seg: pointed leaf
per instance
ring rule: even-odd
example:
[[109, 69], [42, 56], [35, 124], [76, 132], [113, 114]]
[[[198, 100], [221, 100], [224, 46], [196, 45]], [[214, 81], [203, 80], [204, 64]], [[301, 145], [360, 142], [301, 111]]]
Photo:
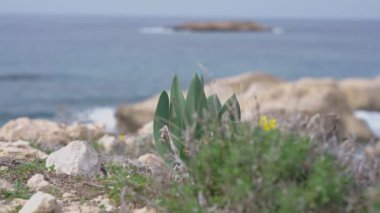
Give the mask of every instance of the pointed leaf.
[[185, 98], [184, 98], [182, 90], [180, 86], [179, 81], [177, 76], [175, 76], [172, 83], [170, 98], [170, 106], [169, 121], [170, 121], [169, 125], [169, 129], [172, 134], [172, 137], [175, 144], [179, 150], [183, 150], [182, 140], [183, 136], [182, 136], [184, 129], [185, 104]]
[[237, 99], [236, 95], [234, 95], [230, 97], [222, 107], [219, 112], [219, 119], [221, 119], [227, 112], [227, 115], [231, 122], [232, 121], [237, 121], [241, 119], [241, 112], [239, 103]]
[[[199, 138], [202, 134], [203, 131], [202, 126], [199, 122], [203, 115], [203, 111], [208, 109], [207, 99], [203, 90], [203, 85], [202, 80], [197, 76], [199, 75], [195, 75], [193, 78], [188, 91], [186, 103], [186, 122], [187, 127], [193, 127], [194, 124], [195, 126], [195, 138]], [[194, 120], [194, 116], [196, 116], [198, 120]]]
[[159, 99], [156, 109], [153, 122], [153, 134], [156, 147], [158, 152], [162, 155], [170, 151], [170, 147], [169, 147], [168, 143], [164, 143], [160, 142], [160, 130], [166, 125], [168, 125], [169, 117], [169, 99], [168, 95], [166, 91], [163, 91], [160, 96]]
[[214, 95], [209, 96], [207, 100], [208, 104], [208, 111], [209, 111], [211, 116], [214, 118], [219, 115], [218, 114], [218, 113], [222, 106], [221, 107], [221, 103], [217, 95], [216, 94], [212, 94]]
[[193, 78], [188, 91], [186, 102], [186, 116], [188, 124], [191, 125], [194, 123], [193, 118], [194, 114], [196, 114], [201, 117], [202, 110], [207, 108], [207, 100], [205, 94], [203, 90], [203, 86], [202, 82], [198, 76], [199, 75], [195, 75]]

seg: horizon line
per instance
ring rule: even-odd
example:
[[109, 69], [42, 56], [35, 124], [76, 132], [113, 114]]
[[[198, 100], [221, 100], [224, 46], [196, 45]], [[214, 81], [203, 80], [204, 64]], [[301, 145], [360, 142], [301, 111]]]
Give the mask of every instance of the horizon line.
[[211, 16], [201, 15], [196, 16], [194, 15], [181, 15], [167, 14], [169, 15], [155, 14], [150, 15], [142, 14], [119, 14], [97, 13], [67, 13], [45, 12], [0, 12], [0, 16], [14, 15], [15, 16], [61, 16], [84, 17], [112, 17], [116, 18], [120, 17], [131, 18], [169, 18], [192, 19], [219, 19], [240, 20], [247, 19], [252, 20], [256, 19], [258, 20], [262, 19], [285, 20], [324, 20], [361, 21], [379, 21], [380, 17], [336, 17], [332, 16], [328, 17], [316, 16], [303, 17], [299, 16], [244, 16], [222, 15], [209, 15]]

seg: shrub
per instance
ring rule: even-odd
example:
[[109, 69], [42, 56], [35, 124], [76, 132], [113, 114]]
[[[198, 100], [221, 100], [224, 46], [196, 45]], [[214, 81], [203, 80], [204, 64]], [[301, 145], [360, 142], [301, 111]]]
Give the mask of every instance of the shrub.
[[212, 136], [204, 136], [197, 142], [201, 144], [196, 156], [187, 162], [189, 176], [184, 183], [175, 183], [172, 188], [163, 194], [160, 203], [167, 212], [208, 212], [212, 211], [243, 212], [344, 212], [350, 191], [357, 188], [355, 184], [351, 179], [346, 168], [339, 166], [333, 156], [318, 152], [313, 143], [310, 139], [291, 134], [282, 133], [278, 130], [265, 131], [261, 128], [253, 128], [241, 123], [229, 129], [229, 134], [218, 132]]

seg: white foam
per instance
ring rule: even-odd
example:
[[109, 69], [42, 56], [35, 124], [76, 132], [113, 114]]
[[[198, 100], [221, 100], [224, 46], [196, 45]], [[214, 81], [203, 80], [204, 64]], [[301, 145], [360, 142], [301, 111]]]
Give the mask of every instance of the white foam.
[[377, 137], [380, 137], [380, 112], [361, 111], [361, 110], [355, 112], [355, 117], [356, 117], [365, 121], [373, 132]]
[[173, 32], [173, 30], [172, 29], [167, 27], [158, 26], [156, 27], [143, 27], [139, 29], [139, 32], [143, 34], [172, 34]]
[[80, 122], [90, 122], [105, 125], [106, 129], [110, 132], [114, 132], [116, 129], [116, 121], [114, 116], [115, 112], [115, 109], [111, 107], [98, 107], [100, 108], [95, 108], [87, 110], [78, 114], [77, 117]]
[[284, 29], [279, 27], [275, 27], [272, 29], [272, 33], [275, 34], [280, 35], [278, 34], [283, 34], [284, 33]]

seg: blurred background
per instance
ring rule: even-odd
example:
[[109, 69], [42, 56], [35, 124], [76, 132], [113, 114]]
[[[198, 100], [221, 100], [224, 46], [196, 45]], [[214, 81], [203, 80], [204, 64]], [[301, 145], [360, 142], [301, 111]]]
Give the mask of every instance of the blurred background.
[[[283, 1], [269, 0], [265, 1], [251, 0], [197, 0], [187, 1], [165, 0], [153, 1], [143, 0], [135, 1], [115, 0], [111, 1], [97, 0], [33, 0], [0, 0], [0, 125], [13, 118], [25, 116], [33, 118], [66, 119], [100, 121], [110, 126], [114, 125], [113, 112], [118, 105], [142, 100], [160, 92], [168, 87], [174, 74], [179, 74], [185, 87], [194, 73], [203, 73], [208, 79], [212, 79], [234, 75], [249, 71], [267, 72], [287, 80], [291, 80], [306, 77], [331, 77], [339, 79], [350, 77], [362, 77], [371, 78], [380, 74], [380, 0], [321, 0], [315, 1], [293, 0]], [[202, 33], [192, 32], [175, 32], [172, 27], [183, 23], [195, 21], [221, 21], [219, 20], [254, 21], [271, 27], [270, 32], [231, 32], [227, 33], [213, 32]]]

